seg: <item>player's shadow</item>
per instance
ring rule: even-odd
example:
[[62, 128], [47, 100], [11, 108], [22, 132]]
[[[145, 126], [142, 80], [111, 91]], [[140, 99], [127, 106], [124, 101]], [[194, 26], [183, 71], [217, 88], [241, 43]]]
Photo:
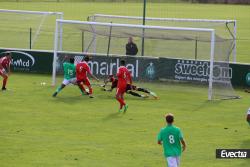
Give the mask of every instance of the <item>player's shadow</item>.
[[136, 97], [126, 97], [126, 99], [129, 99], [131, 101], [140, 101], [138, 100], [143, 101], [156, 101], [160, 99], [155, 99], [151, 97], [146, 98]]
[[118, 118], [122, 115], [123, 115], [123, 113], [115, 112], [116, 113], [112, 113], [103, 118], [103, 121], [107, 121]]
[[62, 96], [54, 98], [53, 97], [53, 102], [60, 103], [65, 103], [69, 104], [78, 103], [78, 102], [83, 100], [84, 97], [78, 96], [69, 96], [71, 97], [67, 96]]

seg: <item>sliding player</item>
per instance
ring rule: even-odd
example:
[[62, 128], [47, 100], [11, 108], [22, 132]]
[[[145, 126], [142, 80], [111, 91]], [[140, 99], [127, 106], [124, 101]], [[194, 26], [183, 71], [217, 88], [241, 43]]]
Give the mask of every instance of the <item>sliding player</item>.
[[[145, 98], [150, 97], [147, 95], [140, 94], [136, 92], [133, 91], [138, 91], [146, 93], [153, 96], [156, 99], [158, 99], [157, 95], [155, 93], [148, 90], [147, 89], [138, 87], [134, 85], [128, 84], [127, 83], [126, 92], [127, 93], [133, 95], [133, 96]], [[112, 91], [115, 87], [116, 89], [118, 81], [113, 75], [109, 75], [108, 81], [107, 79], [102, 86], [104, 91]], [[113, 83], [111, 84], [111, 88], [110, 89], [106, 89], [106, 84], [109, 82]]]
[[128, 108], [128, 105], [125, 103], [124, 98], [124, 94], [126, 91], [127, 85], [128, 83], [132, 85], [132, 80], [131, 75], [127, 68], [125, 66], [125, 60], [121, 60], [120, 63], [121, 66], [118, 69], [117, 77], [118, 77], [117, 89], [116, 94], [116, 98], [117, 100], [120, 104], [119, 112], [122, 112], [123, 106], [124, 108], [123, 112], [126, 112]]
[[5, 56], [0, 58], [0, 74], [3, 78], [2, 91], [5, 91], [6, 89], [6, 87], [7, 81], [11, 71], [10, 70], [11, 58], [12, 60], [11, 54], [12, 53], [8, 52], [4, 54], [6, 55]]
[[[93, 92], [93, 90], [90, 83], [88, 76], [87, 76], [88, 74], [97, 81], [99, 81], [99, 79], [92, 74], [88, 65], [88, 62], [90, 59], [88, 55], [87, 54], [84, 58], [84, 61], [77, 64], [76, 67], [76, 73], [77, 83], [80, 89], [84, 92], [89, 95], [90, 98], [93, 98], [92, 94]], [[84, 87], [85, 84], [88, 87], [89, 91], [90, 92], [86, 92], [85, 88]]]
[[[76, 85], [76, 71], [74, 63], [74, 58], [70, 58], [69, 61], [70, 62], [64, 62], [63, 65], [64, 75], [64, 79], [61, 85], [57, 88], [56, 92], [54, 92], [53, 97], [56, 97], [59, 92], [67, 86], [67, 85], [72, 84]], [[68, 58], [67, 56], [63, 59], [67, 59]]]

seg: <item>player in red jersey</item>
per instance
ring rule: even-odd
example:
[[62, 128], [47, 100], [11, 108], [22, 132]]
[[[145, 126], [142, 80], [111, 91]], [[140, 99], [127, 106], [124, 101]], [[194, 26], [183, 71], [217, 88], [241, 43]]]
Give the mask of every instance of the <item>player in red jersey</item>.
[[9, 52], [7, 52], [4, 57], [1, 57], [0, 60], [0, 74], [3, 78], [2, 91], [5, 91], [6, 89], [6, 87], [7, 81], [11, 71], [10, 70], [11, 58], [12, 60], [11, 53]]
[[120, 67], [118, 69], [117, 75], [118, 81], [117, 85], [116, 98], [120, 104], [119, 112], [122, 112], [122, 109], [124, 106], [124, 110], [123, 111], [126, 112], [128, 108], [128, 105], [125, 103], [124, 98], [124, 93], [126, 92], [127, 84], [131, 84], [132, 86], [132, 78], [130, 73], [126, 67], [125, 66], [125, 60], [121, 60], [120, 63]]
[[[77, 83], [80, 89], [84, 92], [89, 95], [90, 98], [93, 98], [92, 94], [93, 92], [93, 90], [90, 83], [88, 76], [88, 74], [93, 78], [98, 81], [100, 80], [97, 78], [92, 74], [88, 65], [88, 62], [90, 59], [88, 55], [87, 54], [84, 58], [84, 61], [81, 62], [76, 65], [76, 73]], [[85, 88], [84, 87], [85, 84], [88, 87], [89, 91], [90, 92], [86, 92]]]

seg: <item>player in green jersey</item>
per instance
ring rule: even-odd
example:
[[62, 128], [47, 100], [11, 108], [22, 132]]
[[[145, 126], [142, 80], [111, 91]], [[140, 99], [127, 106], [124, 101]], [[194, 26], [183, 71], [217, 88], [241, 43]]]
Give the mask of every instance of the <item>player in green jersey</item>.
[[[56, 97], [59, 92], [68, 85], [71, 84], [77, 85], [76, 84], [76, 68], [74, 64], [74, 58], [70, 58], [69, 61], [70, 62], [64, 62], [63, 65], [64, 75], [64, 79], [62, 83], [53, 94], [53, 97]], [[81, 92], [83, 93], [82, 89]], [[66, 56], [65, 59], [67, 58]]]
[[[173, 125], [174, 119], [174, 118], [173, 114], [168, 114], [164, 117], [166, 118], [167, 126], [161, 129], [158, 135], [158, 144], [162, 145], [163, 143], [164, 154], [166, 158], [168, 167], [179, 167], [180, 163], [180, 158], [182, 151], [184, 151], [186, 147], [185, 140], [184, 142], [183, 136], [181, 130], [177, 127]], [[181, 146], [182, 143], [182, 148]]]

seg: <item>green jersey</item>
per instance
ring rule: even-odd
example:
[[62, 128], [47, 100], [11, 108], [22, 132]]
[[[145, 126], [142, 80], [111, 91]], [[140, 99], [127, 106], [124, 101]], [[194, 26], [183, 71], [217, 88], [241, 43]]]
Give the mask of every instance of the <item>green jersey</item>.
[[76, 74], [76, 70], [75, 65], [67, 62], [65, 62], [64, 64], [63, 62], [64, 76], [65, 79], [70, 79], [75, 78]]
[[164, 128], [161, 129], [159, 134], [158, 135], [158, 141], [161, 141], [163, 144], [164, 153], [165, 157], [167, 157], [180, 156], [182, 151], [180, 140], [184, 138], [183, 137], [182, 133], [180, 129], [172, 125], [169, 125]]

